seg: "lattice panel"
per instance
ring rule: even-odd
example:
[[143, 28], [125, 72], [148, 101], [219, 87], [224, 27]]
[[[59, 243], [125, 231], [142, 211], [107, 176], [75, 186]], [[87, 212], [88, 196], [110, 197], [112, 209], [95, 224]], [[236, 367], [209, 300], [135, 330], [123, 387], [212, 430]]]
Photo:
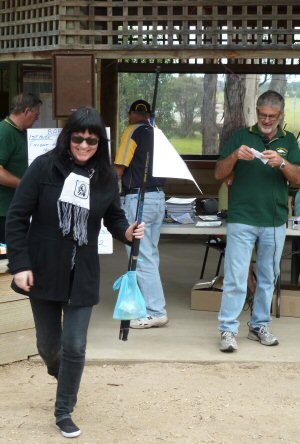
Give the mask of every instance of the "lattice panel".
[[46, 49], [59, 49], [114, 50], [141, 54], [157, 50], [185, 50], [187, 53], [192, 50], [257, 50], [272, 49], [278, 51], [282, 49], [296, 50], [300, 48], [300, 2], [285, 0], [245, 0], [241, 1], [201, 0], [196, 1], [188, 0], [123, 0], [90, 1], [80, 0], [74, 1], [0, 0], [0, 51], [42, 51]]
[[18, 0], [9, 0], [5, 1], [0, 1], [0, 52], [13, 52], [38, 50], [51, 49], [58, 44], [59, 16], [59, 1]]

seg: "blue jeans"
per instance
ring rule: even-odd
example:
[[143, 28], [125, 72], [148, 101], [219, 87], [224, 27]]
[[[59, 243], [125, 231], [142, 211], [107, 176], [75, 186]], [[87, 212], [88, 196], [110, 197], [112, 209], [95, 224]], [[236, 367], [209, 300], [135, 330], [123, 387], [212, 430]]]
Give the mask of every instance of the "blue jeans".
[[52, 301], [45, 301], [34, 299], [30, 299], [36, 329], [37, 345], [38, 350], [47, 367], [49, 374], [57, 378], [58, 382], [56, 396], [55, 411], [56, 421], [69, 417], [73, 411], [77, 401], [77, 395], [85, 363], [85, 353], [88, 327], [92, 310], [92, 306], [84, 307], [75, 307], [63, 303]]
[[[165, 213], [165, 196], [163, 191], [156, 191], [152, 192], [146, 192], [145, 195], [142, 219], [145, 223], [145, 233], [143, 238], [140, 243], [139, 256], [136, 269], [137, 273], [137, 278], [140, 289], [145, 300], [148, 314], [152, 316], [161, 316], [166, 315], [165, 300], [164, 294], [159, 271], [159, 253], [158, 246], [160, 235], [160, 229]], [[128, 220], [130, 224], [135, 222], [138, 198], [138, 194], [127, 194], [122, 200], [122, 205]], [[126, 246], [128, 256], [130, 253], [130, 247]]]
[[256, 275], [257, 279], [256, 291], [254, 297], [253, 314], [250, 320], [250, 326], [254, 327], [267, 326], [271, 320], [270, 312], [273, 294], [275, 286], [280, 270], [280, 261], [285, 239], [286, 229], [285, 224], [279, 227], [258, 227], [235, 223], [229, 223], [227, 226], [227, 238], [224, 267], [224, 276], [223, 293], [221, 307], [218, 318], [220, 322], [219, 331], [230, 331], [237, 335], [240, 323], [237, 319], [242, 311], [245, 302], [247, 289], [247, 281], [252, 252], [257, 241]]

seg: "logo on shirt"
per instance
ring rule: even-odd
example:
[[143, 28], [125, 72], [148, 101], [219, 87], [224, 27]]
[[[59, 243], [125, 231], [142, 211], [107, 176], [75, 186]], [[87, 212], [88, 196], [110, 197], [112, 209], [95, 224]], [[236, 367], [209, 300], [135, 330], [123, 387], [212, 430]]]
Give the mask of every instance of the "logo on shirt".
[[288, 151], [287, 149], [282, 147], [278, 147], [277, 149], [276, 147], [276, 150], [278, 153], [279, 154], [283, 157], [286, 157], [287, 153], [288, 155]]

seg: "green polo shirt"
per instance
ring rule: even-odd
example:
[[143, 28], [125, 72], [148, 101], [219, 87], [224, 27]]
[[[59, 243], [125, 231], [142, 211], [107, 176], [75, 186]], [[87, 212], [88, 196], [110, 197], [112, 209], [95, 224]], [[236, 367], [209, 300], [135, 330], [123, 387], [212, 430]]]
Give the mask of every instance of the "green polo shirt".
[[[241, 223], [260, 227], [280, 226], [286, 222], [288, 217], [288, 184], [286, 179], [281, 170], [277, 168], [273, 168], [256, 158], [252, 161], [238, 160], [233, 172], [234, 177], [230, 190], [228, 217], [228, 222], [235, 223]], [[224, 146], [221, 152], [220, 159], [224, 159], [243, 144], [262, 152], [266, 149], [256, 123], [254, 127], [238, 129]], [[270, 143], [270, 149], [275, 150], [285, 159], [290, 162], [300, 166], [300, 152], [298, 144], [293, 134], [278, 127], [278, 133]]]
[[[8, 117], [0, 123], [0, 165], [17, 177], [22, 177], [28, 165], [27, 137], [25, 131], [19, 130], [12, 121]], [[6, 216], [8, 208], [14, 195], [15, 189], [6, 186], [0, 185], [0, 216]]]

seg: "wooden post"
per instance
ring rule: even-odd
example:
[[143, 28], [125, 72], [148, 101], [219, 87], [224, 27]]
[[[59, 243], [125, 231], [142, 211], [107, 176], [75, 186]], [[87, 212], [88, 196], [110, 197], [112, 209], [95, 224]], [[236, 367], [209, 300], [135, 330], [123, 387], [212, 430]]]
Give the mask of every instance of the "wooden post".
[[111, 135], [111, 143], [112, 159], [114, 159], [117, 147], [118, 141], [118, 117], [119, 113], [118, 86], [118, 77], [117, 60], [108, 60], [106, 59], [101, 61], [100, 94], [100, 111], [104, 119], [104, 121], [107, 127], [110, 127]]
[[18, 78], [18, 63], [16, 62], [10, 62], [8, 66], [9, 84], [9, 100], [10, 104], [12, 100], [20, 91], [20, 86]]

